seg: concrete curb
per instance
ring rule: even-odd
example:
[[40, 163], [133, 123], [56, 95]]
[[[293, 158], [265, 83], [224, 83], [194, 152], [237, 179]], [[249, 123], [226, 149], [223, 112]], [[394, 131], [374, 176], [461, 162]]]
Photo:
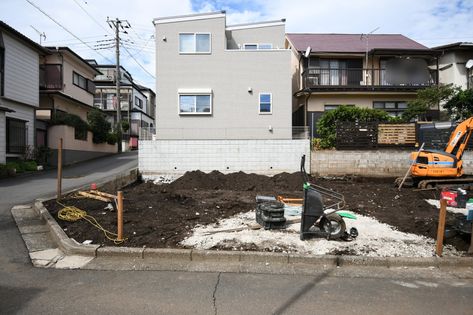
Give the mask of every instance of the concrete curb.
[[[71, 240], [44, 206], [41, 200], [36, 200], [33, 208], [46, 222], [53, 240], [63, 252], [69, 255], [76, 255], [110, 259], [125, 258], [142, 261], [145, 270], [150, 270], [149, 266], [144, 266], [148, 263], [159, 265], [155, 268], [162, 270], [178, 270], [199, 271], [208, 270], [201, 264], [206, 263], [211, 265], [214, 271], [218, 270], [235, 272], [264, 272], [270, 270], [264, 266], [270, 265], [277, 266], [290, 273], [297, 273], [297, 266], [321, 266], [325, 267], [370, 266], [390, 268], [403, 267], [440, 268], [473, 267], [473, 257], [428, 257], [424, 258], [412, 257], [385, 257], [343, 256], [324, 255], [320, 256], [281, 253], [208, 250], [185, 249], [116, 247], [93, 245], [84, 245]], [[115, 177], [112, 181], [103, 181], [97, 186], [102, 187], [106, 186], [119, 188], [124, 186], [137, 178], [138, 173], [136, 169], [127, 174]]]

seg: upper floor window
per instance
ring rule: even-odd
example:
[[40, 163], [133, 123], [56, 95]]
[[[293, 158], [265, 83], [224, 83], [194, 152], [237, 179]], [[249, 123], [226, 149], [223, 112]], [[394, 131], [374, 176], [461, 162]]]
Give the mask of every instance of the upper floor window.
[[87, 79], [83, 76], [75, 72], [73, 72], [73, 84], [93, 94], [95, 93], [95, 85], [92, 81]]
[[373, 108], [377, 109], [381, 109], [387, 112], [391, 116], [398, 117], [396, 116], [401, 116], [404, 111], [408, 108], [408, 103], [405, 101], [377, 101], [373, 102]]
[[141, 108], [143, 108], [143, 100], [139, 98], [136, 96], [135, 97], [135, 105]]
[[201, 53], [211, 53], [211, 33], [179, 33], [179, 53], [187, 53], [191, 54], [196, 53], [196, 54]]
[[244, 44], [243, 47], [244, 50], [259, 50], [272, 49], [272, 44], [270, 43], [258, 43], [252, 44], [253, 43], [249, 44]]
[[270, 93], [260, 93], [259, 96], [259, 113], [262, 114], [271, 114], [272, 112], [272, 94]]

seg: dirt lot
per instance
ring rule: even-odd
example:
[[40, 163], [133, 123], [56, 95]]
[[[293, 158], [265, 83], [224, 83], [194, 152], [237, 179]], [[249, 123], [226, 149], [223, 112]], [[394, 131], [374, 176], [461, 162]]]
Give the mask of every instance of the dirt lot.
[[[124, 232], [128, 239], [123, 246], [180, 247], [179, 242], [191, 233], [192, 228], [199, 224], [215, 223], [220, 219], [229, 217], [241, 212], [246, 212], [255, 208], [255, 196], [259, 194], [268, 195], [280, 194], [289, 197], [302, 197], [302, 179], [299, 173], [290, 174], [284, 173], [271, 177], [252, 174], [234, 173], [225, 175], [218, 172], [206, 174], [198, 171], [188, 173], [170, 184], [156, 185], [150, 182], [133, 184], [123, 189], [125, 198], [124, 205]], [[393, 179], [375, 179], [357, 178], [333, 179], [313, 178], [313, 182], [344, 194], [348, 209], [361, 214], [374, 217], [381, 222], [391, 225], [402, 231], [432, 237], [436, 236], [438, 209], [426, 203], [423, 199], [438, 199], [438, 193], [432, 191], [416, 192], [411, 189], [403, 189], [400, 193], [393, 185]], [[93, 216], [106, 228], [112, 231], [116, 231], [116, 213], [105, 209], [106, 203], [70, 195], [63, 198], [62, 203], [66, 205], [73, 205], [86, 211]], [[68, 235], [80, 242], [91, 239], [94, 244], [113, 244], [98, 230], [85, 221], [69, 222], [57, 220]], [[466, 250], [469, 242], [459, 237], [446, 241], [460, 250]], [[55, 217], [61, 207], [53, 200], [46, 203], [47, 207]]]

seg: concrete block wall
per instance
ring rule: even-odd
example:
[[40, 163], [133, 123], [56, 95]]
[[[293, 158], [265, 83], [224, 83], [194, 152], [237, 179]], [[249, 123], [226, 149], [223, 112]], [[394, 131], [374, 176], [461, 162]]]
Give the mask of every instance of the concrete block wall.
[[[411, 162], [409, 158], [411, 150], [361, 150], [345, 151], [326, 150], [322, 151], [312, 151], [311, 158], [311, 174], [323, 176], [335, 176], [354, 175], [370, 177], [390, 177], [403, 176], [409, 167]], [[473, 174], [473, 152], [466, 152], [463, 157], [464, 167], [466, 174]]]
[[150, 177], [169, 174], [179, 175], [187, 171], [198, 170], [209, 172], [217, 170], [223, 173], [228, 173], [242, 171], [248, 173], [271, 175], [283, 172], [294, 172], [299, 171], [301, 155], [307, 155], [306, 168], [310, 170], [310, 144], [308, 139], [304, 140], [154, 140], [145, 140], [139, 141], [139, 169], [144, 177]]

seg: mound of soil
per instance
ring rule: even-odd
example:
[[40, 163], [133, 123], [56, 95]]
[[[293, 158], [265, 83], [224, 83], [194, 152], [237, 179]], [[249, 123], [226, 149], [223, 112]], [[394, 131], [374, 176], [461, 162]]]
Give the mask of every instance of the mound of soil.
[[[191, 233], [192, 228], [199, 224], [216, 223], [219, 219], [229, 217], [241, 212], [246, 212], [255, 208], [255, 195], [283, 195], [287, 197], [298, 198], [302, 197], [302, 177], [300, 173], [283, 173], [270, 177], [242, 172], [225, 174], [215, 171], [208, 174], [198, 171], [193, 171], [186, 174], [170, 184], [156, 185], [150, 182], [133, 184], [123, 189], [125, 198], [124, 203], [124, 233], [127, 239], [123, 246], [172, 247], [179, 247], [179, 242]], [[423, 199], [438, 199], [438, 192], [417, 192], [410, 189], [403, 189], [400, 193], [393, 185], [393, 179], [362, 179], [358, 178], [336, 179], [312, 178], [314, 183], [344, 194], [348, 209], [366, 215], [374, 217], [380, 221], [392, 225], [400, 231], [435, 237], [437, 227], [438, 209], [426, 203]], [[92, 199], [80, 198], [75, 195], [67, 195], [61, 201], [62, 205], [75, 206], [86, 211], [108, 230], [116, 232], [116, 213], [105, 209], [106, 203]], [[94, 244], [114, 244], [104, 237], [103, 233], [83, 220], [73, 222], [57, 221], [68, 235], [80, 242], [91, 239]], [[454, 244], [459, 250], [466, 250], [469, 242], [459, 237], [447, 241]], [[54, 217], [63, 206], [52, 200], [45, 204]]]

